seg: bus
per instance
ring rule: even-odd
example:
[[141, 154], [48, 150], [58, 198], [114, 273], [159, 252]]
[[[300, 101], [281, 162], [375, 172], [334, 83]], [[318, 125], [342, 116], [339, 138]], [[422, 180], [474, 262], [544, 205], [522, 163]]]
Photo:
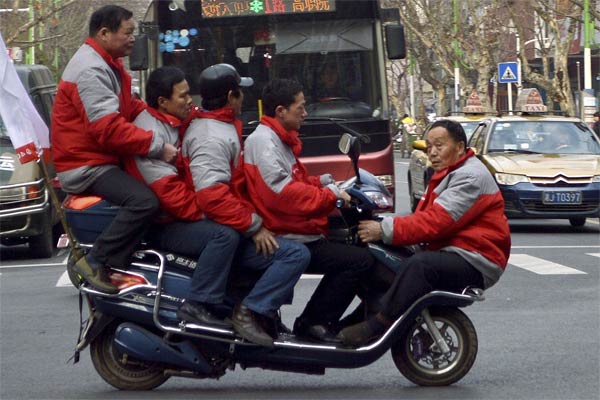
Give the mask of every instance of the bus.
[[394, 194], [394, 169], [392, 139], [386, 77], [385, 60], [405, 58], [404, 34], [397, 11], [381, 9], [377, 0], [233, 0], [171, 1], [155, 0], [150, 4], [143, 21], [139, 24], [140, 36], [130, 60], [130, 69], [143, 71], [139, 82], [145, 81], [146, 72], [160, 66], [177, 66], [185, 72], [195, 104], [201, 105], [197, 79], [204, 68], [217, 63], [232, 64], [241, 75], [254, 78], [254, 86], [244, 89], [243, 122], [243, 135], [248, 136], [253, 131], [261, 116], [261, 92], [266, 83], [272, 78], [292, 78], [303, 84], [308, 116], [299, 133], [303, 145], [301, 160], [311, 175], [331, 173], [338, 182], [353, 176], [353, 168], [347, 157], [339, 153], [337, 143], [342, 133], [348, 132], [361, 137], [362, 147], [360, 166], [375, 174]]

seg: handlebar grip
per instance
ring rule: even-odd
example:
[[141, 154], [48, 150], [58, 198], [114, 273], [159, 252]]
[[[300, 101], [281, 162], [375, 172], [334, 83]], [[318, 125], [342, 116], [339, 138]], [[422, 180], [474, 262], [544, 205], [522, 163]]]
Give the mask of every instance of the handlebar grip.
[[335, 204], [336, 208], [343, 208], [344, 204], [344, 200], [340, 199], [337, 199]]

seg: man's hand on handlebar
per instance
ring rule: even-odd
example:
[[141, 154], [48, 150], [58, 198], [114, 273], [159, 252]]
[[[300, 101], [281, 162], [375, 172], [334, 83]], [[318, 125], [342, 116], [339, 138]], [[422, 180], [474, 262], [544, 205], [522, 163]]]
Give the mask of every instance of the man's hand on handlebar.
[[358, 234], [362, 242], [366, 243], [375, 242], [382, 240], [383, 234], [380, 222], [371, 220], [364, 220], [359, 222], [358, 230]]
[[251, 237], [255, 244], [257, 254], [264, 254], [265, 257], [272, 256], [279, 246], [275, 237], [272, 232], [271, 232], [264, 227], [262, 227]]

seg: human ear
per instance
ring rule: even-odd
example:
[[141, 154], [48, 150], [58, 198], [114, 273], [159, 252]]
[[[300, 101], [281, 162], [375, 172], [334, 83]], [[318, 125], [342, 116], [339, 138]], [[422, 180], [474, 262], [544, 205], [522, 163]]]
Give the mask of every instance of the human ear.
[[283, 112], [287, 109], [284, 106], [280, 105], [276, 107], [275, 112], [276, 115], [280, 115], [284, 113]]
[[96, 35], [100, 40], [105, 41], [108, 39], [108, 35], [110, 32], [108, 28], [107, 27], [103, 27], [98, 31]]

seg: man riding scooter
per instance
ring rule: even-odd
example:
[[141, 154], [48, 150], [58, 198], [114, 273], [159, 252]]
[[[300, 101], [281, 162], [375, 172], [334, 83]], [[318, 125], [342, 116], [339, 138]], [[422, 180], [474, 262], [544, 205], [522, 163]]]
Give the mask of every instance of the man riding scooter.
[[[177, 220], [154, 228], [148, 238], [159, 247], [189, 255], [199, 257], [188, 296], [176, 314], [185, 321], [227, 329], [233, 327], [230, 322], [217, 317], [215, 310], [223, 301], [232, 262], [242, 268], [266, 270], [244, 301], [255, 312], [265, 313], [269, 318], [275, 318], [280, 305], [291, 300], [294, 286], [308, 263], [308, 252], [302, 246], [275, 239], [261, 226], [261, 220], [247, 203], [243, 203], [238, 196], [225, 182], [231, 171], [212, 170], [221, 166], [217, 151], [200, 152], [200, 161], [189, 150], [197, 143], [194, 135], [198, 119], [207, 115], [193, 110], [192, 120], [184, 139], [183, 151], [186, 163], [183, 173], [189, 180], [178, 174], [174, 166], [138, 157], [133, 164], [129, 163], [132, 173], [149, 184], [160, 200], [162, 209]], [[187, 124], [182, 121], [188, 117], [191, 106], [189, 87], [181, 70], [173, 67], [164, 67], [153, 71], [148, 82], [148, 112], [140, 115], [135, 123], [162, 133], [169, 142], [179, 143], [178, 130], [184, 130]], [[244, 324], [233, 325], [235, 330], [248, 340], [265, 345], [271, 345], [273, 339], [265, 332], [257, 319], [248, 311]], [[241, 83], [241, 79], [235, 70], [225, 69], [226, 78], [231, 78], [223, 86]], [[217, 192], [221, 202], [207, 204], [206, 199]], [[203, 190], [195, 191], [192, 182], [207, 185]], [[232, 107], [223, 111], [223, 115], [236, 116]], [[196, 181], [193, 176], [194, 172], [207, 173]], [[209, 137], [207, 145], [217, 145]], [[240, 239], [240, 233], [245, 234], [249, 239]], [[224, 80], [222, 76], [216, 76], [217, 80]]]
[[252, 342], [267, 346], [273, 346], [273, 339], [261, 325], [260, 320], [278, 320], [278, 309], [284, 304], [291, 304], [295, 285], [309, 263], [310, 254], [303, 244], [281, 237], [277, 237], [263, 225], [263, 221], [247, 198], [244, 177], [240, 113], [244, 96], [241, 88], [253, 84], [252, 78], [242, 78], [232, 65], [226, 64], [216, 64], [203, 70], [198, 81], [204, 110], [192, 113], [193, 118], [183, 137], [182, 145], [183, 171], [189, 184], [193, 186], [195, 192], [193, 198], [208, 219], [236, 230], [244, 236], [237, 252], [234, 265], [250, 270], [264, 271], [248, 295], [235, 307], [232, 317], [233, 328], [239, 335]]

